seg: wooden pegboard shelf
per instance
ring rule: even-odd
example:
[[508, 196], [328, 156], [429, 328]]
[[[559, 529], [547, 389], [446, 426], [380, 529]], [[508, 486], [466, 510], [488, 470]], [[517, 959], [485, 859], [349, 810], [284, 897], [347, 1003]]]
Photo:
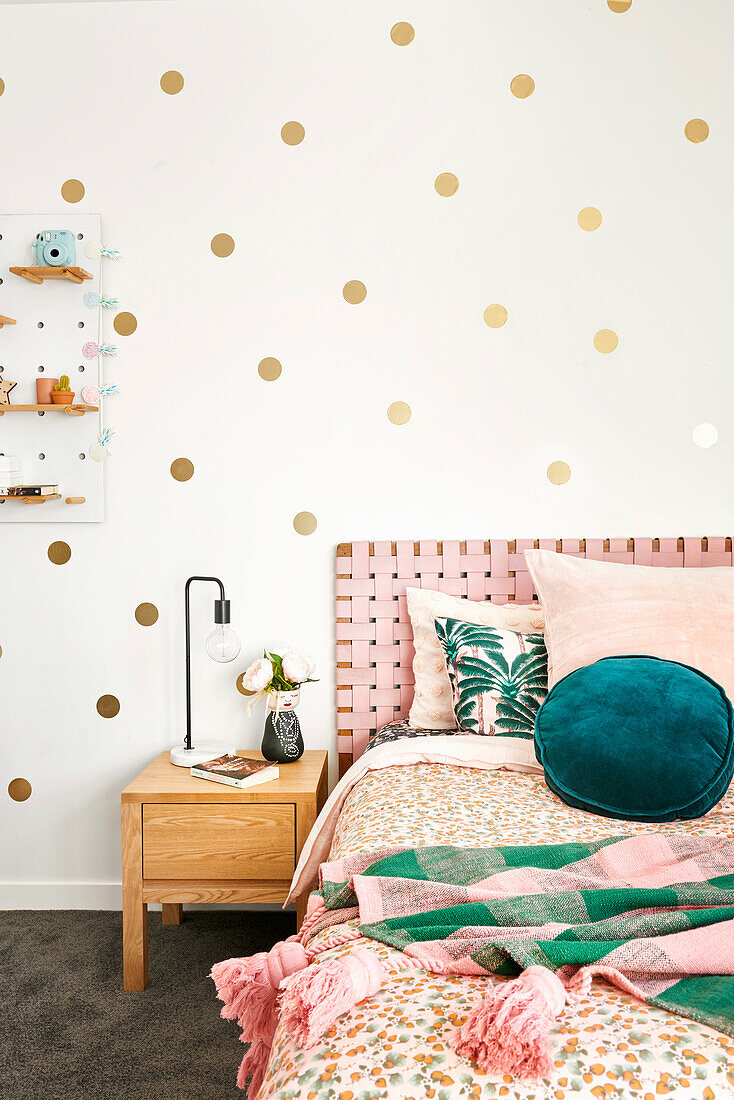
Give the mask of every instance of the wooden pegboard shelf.
[[82, 416], [86, 413], [94, 413], [100, 411], [97, 406], [80, 403], [78, 404], [65, 405], [55, 404], [33, 404], [11, 405], [0, 406], [0, 416], [8, 412], [37, 412], [60, 411], [68, 415], [77, 416]]
[[33, 283], [42, 284], [45, 279], [65, 279], [80, 285], [84, 280], [94, 278], [91, 274], [81, 267], [30, 267], [9, 267], [10, 272], [15, 274], [24, 279]]
[[61, 493], [54, 494], [21, 496], [8, 494], [0, 494], [0, 501], [16, 501], [25, 504], [41, 504], [51, 500], [61, 499]]
[[17, 323], [15, 319], [6, 316], [0, 315], [0, 329], [5, 325], [13, 325]]

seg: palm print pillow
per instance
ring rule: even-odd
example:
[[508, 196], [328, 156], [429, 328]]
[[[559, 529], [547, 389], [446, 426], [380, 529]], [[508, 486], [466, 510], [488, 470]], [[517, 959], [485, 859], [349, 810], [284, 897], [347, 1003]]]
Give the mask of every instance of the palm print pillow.
[[454, 712], [457, 726], [466, 733], [533, 739], [536, 713], [548, 690], [547, 654], [543, 633], [528, 634], [476, 625], [452, 618], [436, 618], [435, 623], [436, 633], [444, 654], [453, 694]]

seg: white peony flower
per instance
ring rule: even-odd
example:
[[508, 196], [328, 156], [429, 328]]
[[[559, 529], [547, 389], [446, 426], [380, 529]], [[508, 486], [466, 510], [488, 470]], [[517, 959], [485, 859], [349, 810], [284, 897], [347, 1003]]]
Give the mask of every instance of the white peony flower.
[[242, 684], [245, 689], [255, 692], [260, 691], [265, 689], [272, 679], [274, 670], [270, 660], [264, 657], [253, 662], [242, 677]]
[[283, 672], [286, 678], [294, 683], [302, 683], [308, 680], [315, 669], [315, 663], [311, 657], [307, 655], [302, 655], [289, 648], [283, 653]]

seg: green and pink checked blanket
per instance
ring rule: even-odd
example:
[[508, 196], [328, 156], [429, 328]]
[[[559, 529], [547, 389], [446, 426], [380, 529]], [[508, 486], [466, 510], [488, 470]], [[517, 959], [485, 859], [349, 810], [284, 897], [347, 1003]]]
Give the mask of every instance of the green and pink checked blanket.
[[734, 1035], [734, 841], [660, 832], [631, 837], [611, 837], [594, 842], [481, 848], [429, 847], [358, 854], [321, 865], [319, 895], [326, 910], [318, 917], [319, 902], [312, 896], [309, 934], [359, 915], [361, 934], [400, 950], [425, 969], [439, 974], [514, 975], [533, 964], [545, 967], [581, 988], [580, 978], [602, 977], [642, 1000]]

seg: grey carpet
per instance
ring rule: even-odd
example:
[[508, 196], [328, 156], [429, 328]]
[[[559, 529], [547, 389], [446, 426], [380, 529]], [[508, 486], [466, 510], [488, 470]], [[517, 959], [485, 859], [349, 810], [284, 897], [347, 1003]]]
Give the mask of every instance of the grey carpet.
[[236, 1023], [221, 1020], [213, 984], [208, 975], [213, 962], [266, 949], [295, 931], [295, 915], [288, 913], [225, 911], [187, 911], [180, 926], [162, 927], [160, 912], [149, 913], [149, 983], [145, 992], [131, 993], [122, 991], [121, 914], [111, 912], [69, 911], [0, 912], [0, 1096], [21, 1100], [244, 1100], [245, 1094], [234, 1085], [243, 1050]]

